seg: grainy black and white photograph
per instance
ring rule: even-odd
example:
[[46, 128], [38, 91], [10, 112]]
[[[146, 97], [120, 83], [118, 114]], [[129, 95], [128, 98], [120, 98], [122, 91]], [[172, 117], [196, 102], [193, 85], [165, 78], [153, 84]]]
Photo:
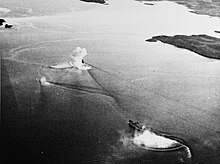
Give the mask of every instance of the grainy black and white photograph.
[[215, 0], [0, 0], [0, 43], [1, 65], [1, 164], [157, 164], [218, 164], [220, 160], [220, 0]]

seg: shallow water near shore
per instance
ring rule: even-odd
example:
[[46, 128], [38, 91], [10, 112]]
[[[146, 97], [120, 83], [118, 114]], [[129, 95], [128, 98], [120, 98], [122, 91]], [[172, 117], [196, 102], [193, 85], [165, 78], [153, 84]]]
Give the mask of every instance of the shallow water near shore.
[[[217, 163], [219, 158], [219, 136], [220, 132], [219, 125], [220, 115], [219, 111], [220, 105], [220, 61], [208, 59], [191, 52], [158, 42], [154, 43], [148, 43], [144, 40], [160, 33], [165, 35], [186, 34], [198, 34], [202, 33], [219, 38], [219, 34], [214, 32], [218, 27], [220, 19], [207, 16], [200, 16], [188, 12], [187, 8], [168, 2], [154, 2], [154, 6], [149, 6], [133, 1], [113, 1], [106, 6], [91, 4], [80, 2], [79, 6], [90, 6], [84, 10], [73, 10], [73, 12], [52, 16], [13, 18], [6, 19], [16, 26], [11, 30], [0, 29], [2, 48], [1, 52], [4, 59], [3, 65], [6, 67], [17, 103], [17, 113], [12, 112], [6, 113], [4, 118], [13, 118], [13, 122], [8, 123], [8, 129], [12, 129], [12, 134], [19, 134], [17, 140], [27, 146], [31, 154], [31, 161], [37, 163], [153, 163], [191, 163], [199, 161], [199, 163]], [[170, 152], [151, 152], [136, 146], [128, 141], [132, 133], [127, 123], [130, 118], [139, 121], [147, 126], [183, 139], [192, 152], [192, 158], [188, 158], [186, 150]], [[68, 61], [72, 50], [78, 46], [87, 48], [88, 56], [83, 60], [92, 66], [92, 70], [62, 69], [49, 69], [48, 66]], [[49, 85], [41, 86], [38, 80], [43, 76], [49, 81], [56, 82], [57, 85]], [[8, 87], [9, 82], [3, 81], [4, 86]], [[22, 150], [22, 144], [15, 149]], [[13, 99], [10, 95], [6, 94], [6, 98]], [[191, 24], [185, 27], [184, 24]], [[2, 105], [7, 107], [7, 103]], [[25, 156], [25, 152], [20, 156]]]

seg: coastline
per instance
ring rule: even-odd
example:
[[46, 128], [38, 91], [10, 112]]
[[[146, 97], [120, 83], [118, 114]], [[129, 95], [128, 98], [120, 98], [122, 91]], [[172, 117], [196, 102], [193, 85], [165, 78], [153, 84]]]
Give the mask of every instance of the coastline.
[[[203, 0], [197, 1], [199, 0], [167, 0], [173, 2], [174, 2], [181, 5], [185, 6], [191, 10], [190, 12], [201, 15], [207, 15], [215, 17], [219, 17], [220, 19], [220, 2], [216, 1]], [[164, 1], [162, 0], [137, 0], [135, 1], [146, 2], [151, 2]]]
[[196, 53], [202, 56], [215, 59], [220, 59], [220, 38], [217, 38], [206, 35], [202, 35], [194, 35], [188, 36], [184, 35], [166, 36], [161, 36], [163, 35], [157, 36], [155, 36], [150, 39], [148, 39], [145, 41], [152, 42], [161, 41], [161, 42], [176, 46], [177, 47], [186, 49]]

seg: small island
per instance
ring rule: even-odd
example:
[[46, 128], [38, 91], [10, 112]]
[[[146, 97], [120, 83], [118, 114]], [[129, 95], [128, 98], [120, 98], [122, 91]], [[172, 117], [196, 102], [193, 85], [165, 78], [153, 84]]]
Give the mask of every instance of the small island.
[[[6, 24], [6, 20], [5, 19], [0, 19], [0, 26], [3, 26], [4, 25], [5, 28], [12, 28], [14, 26], [9, 24]], [[4, 24], [5, 24], [5, 25]]]
[[82, 0], [80, 1], [88, 2], [92, 2], [96, 3], [105, 4], [107, 2], [104, 0]]
[[190, 35], [192, 36], [181, 35], [169, 36], [162, 35], [158, 36], [155, 36], [150, 39], [148, 39], [145, 41], [152, 42], [161, 41], [161, 42], [170, 44], [175, 46], [179, 48], [182, 48], [187, 49], [196, 53], [202, 56], [216, 59], [220, 59], [220, 38], [217, 38], [206, 35]]
[[13, 26], [14, 25], [5, 24], [5, 28], [12, 28]]
[[0, 26], [2, 26], [4, 22], [7, 22], [3, 19], [0, 19]]
[[143, 4], [153, 6], [155, 4], [151, 3], [145, 3]]

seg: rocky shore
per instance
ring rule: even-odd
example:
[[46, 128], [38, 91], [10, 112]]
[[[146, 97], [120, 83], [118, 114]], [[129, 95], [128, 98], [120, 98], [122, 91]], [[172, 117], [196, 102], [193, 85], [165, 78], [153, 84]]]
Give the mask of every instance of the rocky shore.
[[216, 59], [220, 59], [220, 39], [206, 35], [190, 35], [192, 36], [181, 35], [169, 36], [161, 35], [159, 36], [155, 36], [150, 39], [148, 39], [145, 41], [152, 42], [161, 41], [161, 42], [170, 44], [175, 46], [179, 48], [182, 48], [187, 49], [196, 53], [202, 56]]

